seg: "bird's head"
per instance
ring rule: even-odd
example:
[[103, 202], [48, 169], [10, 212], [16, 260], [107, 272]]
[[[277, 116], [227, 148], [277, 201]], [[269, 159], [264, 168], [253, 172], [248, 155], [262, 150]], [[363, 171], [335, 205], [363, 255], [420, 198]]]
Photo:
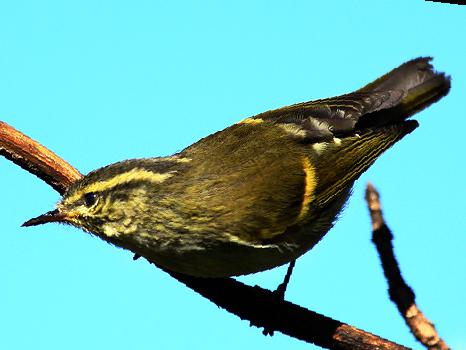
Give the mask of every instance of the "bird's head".
[[25, 222], [22, 226], [32, 226], [52, 222], [70, 224], [103, 237], [110, 237], [136, 231], [138, 222], [150, 211], [152, 201], [158, 197], [162, 183], [174, 176], [177, 172], [174, 168], [176, 161], [159, 159], [137, 159], [120, 162], [95, 170], [73, 184], [62, 197], [55, 209]]

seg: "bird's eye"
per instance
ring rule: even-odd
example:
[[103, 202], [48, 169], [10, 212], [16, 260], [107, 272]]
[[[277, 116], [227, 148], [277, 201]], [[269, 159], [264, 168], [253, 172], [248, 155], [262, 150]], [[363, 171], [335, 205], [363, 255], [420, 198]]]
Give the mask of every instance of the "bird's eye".
[[84, 194], [83, 199], [84, 197], [84, 202], [87, 207], [91, 207], [92, 206], [96, 203], [97, 199], [97, 194], [93, 192], [89, 192], [89, 193]]

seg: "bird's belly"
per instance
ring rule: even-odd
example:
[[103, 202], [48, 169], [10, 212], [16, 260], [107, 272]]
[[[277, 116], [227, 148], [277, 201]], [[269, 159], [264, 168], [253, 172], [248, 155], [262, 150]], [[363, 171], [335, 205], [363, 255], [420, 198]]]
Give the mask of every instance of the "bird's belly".
[[231, 242], [217, 242], [214, 244], [210, 241], [208, 246], [198, 247], [195, 249], [182, 249], [171, 247], [167, 247], [156, 252], [153, 250], [141, 251], [140, 254], [159, 265], [169, 270], [190, 275], [202, 277], [224, 277], [248, 274], [258, 272], [282, 265], [295, 259], [301, 254], [298, 246], [280, 243], [276, 244], [260, 245], [247, 245]]
[[221, 238], [217, 235], [198, 235], [196, 240], [192, 235], [182, 235], [146, 239], [141, 236], [135, 241], [125, 240], [121, 242], [111, 242], [137, 254], [162, 267], [175, 272], [202, 277], [224, 277], [235, 276], [259, 272], [285, 264], [294, 260], [309, 250], [322, 239], [325, 234], [331, 229], [337, 216], [349, 196], [350, 186], [343, 193], [321, 211], [323, 215], [311, 218], [304, 224], [291, 227], [284, 234], [265, 244], [253, 244], [239, 240]]
[[152, 242], [140, 242], [136, 245], [124, 247], [163, 267], [176, 272], [202, 277], [225, 277], [241, 275], [259, 272], [285, 264], [296, 259], [310, 249], [324, 236], [328, 229], [317, 232], [311, 230], [307, 227], [302, 227], [287, 235], [285, 240], [280, 240], [267, 244], [253, 244], [237, 241], [215, 240], [211, 237], [204, 240], [198, 240], [195, 244], [178, 241], [167, 243], [166, 239], [163, 245]]

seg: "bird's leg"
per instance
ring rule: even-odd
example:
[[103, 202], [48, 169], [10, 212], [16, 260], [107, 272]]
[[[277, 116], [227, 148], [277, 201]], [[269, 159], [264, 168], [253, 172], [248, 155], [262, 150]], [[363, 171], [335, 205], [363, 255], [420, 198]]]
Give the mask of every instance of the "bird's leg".
[[288, 268], [286, 274], [283, 281], [277, 288], [274, 292], [280, 299], [284, 299], [286, 290], [292, 274], [293, 270], [295, 266], [296, 260], [293, 260], [289, 263]]
[[[286, 274], [282, 283], [280, 283], [278, 287], [273, 291], [273, 293], [277, 299], [282, 300], [284, 300], [286, 290], [292, 274], [296, 261], [297, 260], [293, 260], [289, 263]], [[262, 332], [264, 335], [268, 335], [272, 336], [274, 334], [274, 330], [266, 326], [265, 326]]]

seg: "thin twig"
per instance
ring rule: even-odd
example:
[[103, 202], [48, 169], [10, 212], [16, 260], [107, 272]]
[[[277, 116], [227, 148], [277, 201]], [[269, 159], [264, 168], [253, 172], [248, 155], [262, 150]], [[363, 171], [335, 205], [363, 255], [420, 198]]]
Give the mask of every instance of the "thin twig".
[[433, 324], [424, 315], [418, 308], [415, 302], [415, 295], [413, 291], [403, 279], [399, 266], [394, 254], [392, 242], [393, 236], [383, 217], [379, 195], [377, 191], [371, 183], [368, 183], [366, 191], [366, 199], [371, 217], [373, 233], [372, 240], [376, 247], [379, 255], [385, 276], [389, 286], [388, 290], [390, 298], [395, 304], [416, 339], [420, 342], [427, 348], [433, 350], [446, 350], [450, 348], [447, 345], [439, 336]]
[[[198, 278], [165, 271], [175, 278], [219, 306], [243, 319], [249, 320], [252, 325], [276, 330], [288, 335], [326, 348], [346, 350], [353, 349], [365, 350], [374, 349], [401, 350], [407, 348], [341, 322], [316, 313], [286, 301], [277, 299], [273, 292], [257, 287], [247, 286], [231, 278], [217, 279], [208, 279]], [[5, 123], [0, 122], [0, 152], [21, 167], [37, 176], [62, 194], [71, 184], [82, 176], [75, 168], [46, 148]]]

